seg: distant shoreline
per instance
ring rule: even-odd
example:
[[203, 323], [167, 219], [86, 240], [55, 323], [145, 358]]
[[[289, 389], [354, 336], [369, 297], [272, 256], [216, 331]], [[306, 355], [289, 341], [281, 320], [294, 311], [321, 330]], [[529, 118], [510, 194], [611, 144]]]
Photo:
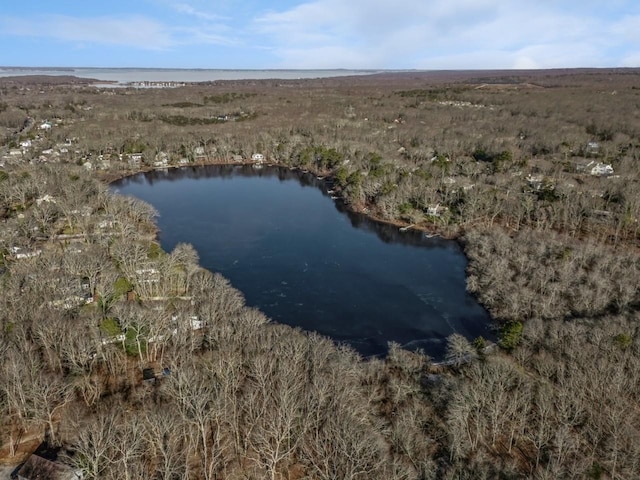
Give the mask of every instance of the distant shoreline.
[[533, 79], [553, 75], [569, 76], [583, 74], [600, 74], [604, 73], [639, 74], [640, 68], [632, 67], [590, 68], [564, 68], [527, 70], [519, 69], [466, 69], [444, 70], [410, 69], [235, 69], [173, 68], [92, 67], [42, 67], [0, 66], [0, 80], [4, 78], [33, 77], [63, 77], [76, 78], [86, 83], [87, 79], [97, 84], [124, 86], [146, 83], [188, 84], [209, 83], [221, 81], [266, 81], [271, 80], [292, 81], [315, 80], [336, 80], [349, 77], [370, 77], [387, 78], [399, 75], [405, 75], [423, 78], [427, 81], [436, 79], [457, 82], [504, 83], [504, 78], [511, 79], [522, 76]]
[[329, 78], [368, 75], [383, 73], [411, 72], [411, 70], [349, 69], [182, 69], [160, 68], [128, 68], [124, 67], [114, 68], [68, 67], [24, 67], [0, 66], [0, 78], [6, 77], [29, 76], [74, 76], [95, 79], [101, 82], [110, 82], [122, 84], [141, 82], [172, 82], [195, 83], [223, 80], [267, 80], [271, 79], [286, 80]]

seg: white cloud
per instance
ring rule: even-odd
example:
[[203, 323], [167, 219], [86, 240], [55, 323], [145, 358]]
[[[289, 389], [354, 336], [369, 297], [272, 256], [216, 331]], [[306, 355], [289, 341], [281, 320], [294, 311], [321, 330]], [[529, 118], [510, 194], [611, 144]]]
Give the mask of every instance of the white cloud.
[[143, 16], [118, 16], [78, 17], [63, 15], [45, 15], [26, 18], [0, 18], [0, 31], [5, 35], [47, 38], [73, 43], [77, 46], [100, 45], [125, 46], [145, 50], [165, 50], [187, 45], [216, 45], [229, 46], [237, 44], [237, 40], [230, 35], [230, 29], [222, 23], [205, 22], [183, 26], [177, 23], [171, 26]]
[[393, 2], [382, 0], [313, 0], [282, 11], [265, 13], [255, 19], [253, 26], [285, 67], [412, 68], [536, 68], [568, 66], [615, 66], [634, 57], [624, 53], [640, 43], [640, 16], [619, 14], [628, 3], [614, 1], [608, 6], [546, 0], [531, 2], [508, 0], [400, 0]]
[[207, 12], [197, 9], [191, 5], [185, 2], [179, 2], [175, 3], [171, 3], [171, 7], [179, 13], [189, 15], [198, 18], [202, 20], [213, 21], [218, 21], [226, 18], [220, 15]]
[[231, 29], [223, 25], [213, 25], [210, 26], [174, 27], [175, 39], [174, 41], [175, 45], [209, 45], [232, 46], [240, 44], [235, 36], [231, 34]]
[[158, 50], [170, 47], [173, 43], [171, 36], [167, 30], [162, 24], [142, 16], [118, 17], [105, 16], [84, 18], [61, 15], [47, 15], [43, 16], [26, 18], [5, 17], [0, 20], [0, 29], [6, 35], [41, 37], [70, 42], [109, 45], [129, 46], [143, 49]]

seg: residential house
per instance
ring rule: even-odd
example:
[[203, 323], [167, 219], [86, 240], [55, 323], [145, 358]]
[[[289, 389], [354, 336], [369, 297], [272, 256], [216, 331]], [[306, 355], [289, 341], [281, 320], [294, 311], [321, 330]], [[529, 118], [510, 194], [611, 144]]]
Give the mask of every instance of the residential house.
[[593, 141], [589, 142], [588, 142], [585, 149], [586, 153], [594, 154], [598, 154], [600, 151], [600, 146], [598, 142]]
[[441, 204], [437, 204], [434, 206], [429, 206], [428, 205], [426, 214], [430, 216], [439, 217], [441, 217], [444, 212], [448, 210], [448, 208], [440, 205]]
[[614, 171], [611, 165], [598, 162], [591, 162], [587, 165], [590, 167], [590, 174], [594, 176], [598, 176], [613, 175]]
[[168, 166], [169, 161], [169, 157], [167, 153], [163, 152], [159, 152], [156, 156], [155, 158], [154, 167], [157, 168], [167, 168]]
[[143, 157], [142, 153], [133, 153], [129, 155], [128, 156], [128, 162], [131, 167], [139, 167], [143, 159]]
[[537, 175], [529, 174], [526, 178], [526, 179], [528, 183], [531, 188], [537, 191], [540, 190], [543, 184], [544, 180], [544, 176], [542, 175]]
[[136, 273], [138, 283], [145, 283], [152, 284], [159, 283], [160, 279], [160, 272], [156, 268], [150, 267], [138, 269], [134, 272]]
[[22, 259], [33, 258], [38, 256], [43, 252], [39, 249], [33, 250], [27, 250], [16, 246], [8, 248], [15, 259]]
[[254, 153], [251, 158], [253, 162], [262, 163], [265, 159], [264, 155], [260, 153]]
[[15, 478], [19, 480], [82, 480], [83, 476], [82, 471], [56, 461], [48, 460], [38, 455], [33, 454], [27, 460], [18, 470]]
[[206, 158], [205, 154], [205, 150], [203, 146], [199, 146], [194, 149], [194, 156], [196, 160], [203, 160]]
[[40, 130], [48, 131], [51, 130], [52, 126], [51, 122], [45, 121], [39, 127]]

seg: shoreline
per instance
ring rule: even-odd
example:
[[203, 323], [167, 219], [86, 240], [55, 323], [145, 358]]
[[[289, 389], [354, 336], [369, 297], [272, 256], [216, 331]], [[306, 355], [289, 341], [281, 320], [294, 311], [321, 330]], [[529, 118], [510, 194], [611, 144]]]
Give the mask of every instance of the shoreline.
[[[241, 162], [236, 161], [228, 162], [220, 160], [208, 160], [190, 163], [186, 165], [169, 165], [160, 168], [151, 166], [133, 170], [128, 170], [121, 173], [110, 172], [106, 175], [98, 174], [98, 179], [109, 185], [115, 182], [140, 173], [173, 169], [212, 166], [252, 166], [259, 165], [269, 168], [282, 168], [296, 171], [302, 174], [309, 174], [314, 176], [323, 184], [325, 193], [329, 189], [326, 182], [334, 182], [334, 177], [330, 174], [325, 174], [312, 170], [284, 165], [277, 162], [271, 163], [262, 163], [248, 160]], [[447, 231], [435, 225], [430, 228], [426, 226], [395, 219], [385, 219], [368, 211], [366, 207], [356, 207], [346, 202], [341, 195], [331, 199], [335, 202], [339, 200], [350, 213], [363, 215], [372, 221], [397, 228], [402, 232], [409, 230], [419, 231], [430, 237], [454, 241], [462, 248], [462, 229], [458, 227], [452, 228], [455, 232]]]

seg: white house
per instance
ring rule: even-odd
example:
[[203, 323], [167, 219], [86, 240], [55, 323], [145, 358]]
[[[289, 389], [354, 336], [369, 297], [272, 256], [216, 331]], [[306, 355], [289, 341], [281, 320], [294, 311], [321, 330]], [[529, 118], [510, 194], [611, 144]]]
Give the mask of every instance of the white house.
[[142, 160], [143, 156], [141, 153], [134, 153], [128, 155], [128, 162], [131, 167], [135, 167], [139, 166]]
[[52, 126], [52, 124], [47, 121], [44, 121], [39, 127], [40, 130], [44, 130], [47, 131], [51, 130]]
[[54, 203], [55, 205], [56, 201], [55, 198], [47, 194], [45, 194], [45, 195], [36, 199], [36, 203], [38, 207], [39, 206], [44, 202], [49, 203]]
[[21, 141], [19, 145], [23, 148], [29, 148], [33, 145], [32, 144], [31, 140], [27, 139], [28, 140]]
[[587, 143], [586, 147], [586, 151], [589, 153], [598, 153], [600, 148], [599, 142], [591, 141]]
[[160, 152], [156, 153], [154, 165], [156, 167], [165, 167], [168, 165], [169, 161], [169, 155], [165, 152]]
[[263, 154], [259, 153], [254, 153], [251, 158], [252, 160], [253, 161], [259, 163], [263, 162], [265, 158]]
[[35, 250], [25, 250], [19, 247], [14, 246], [9, 249], [16, 259], [22, 259], [31, 258], [39, 256], [43, 252], [39, 249]]
[[168, 161], [165, 157], [165, 159], [155, 161], [154, 163], [154, 167], [157, 168], [162, 169], [168, 167]]
[[594, 176], [613, 175], [614, 171], [611, 165], [609, 164], [591, 162], [588, 166], [590, 169], [590, 174]]
[[449, 209], [446, 207], [442, 206], [441, 207], [439, 203], [434, 206], [428, 206], [427, 209], [427, 215], [437, 217], [441, 217], [443, 212], [447, 211]]

